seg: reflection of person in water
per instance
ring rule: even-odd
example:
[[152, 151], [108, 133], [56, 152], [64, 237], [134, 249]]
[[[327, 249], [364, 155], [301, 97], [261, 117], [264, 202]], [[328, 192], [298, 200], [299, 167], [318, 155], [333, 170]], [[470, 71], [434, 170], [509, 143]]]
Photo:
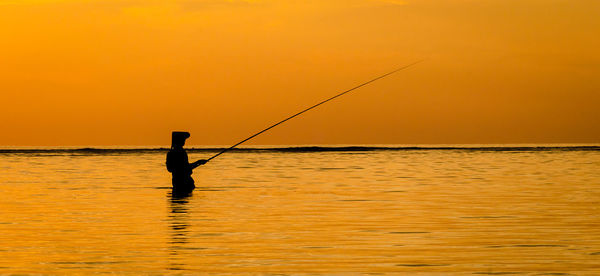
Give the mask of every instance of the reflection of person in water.
[[192, 248], [188, 246], [192, 243], [189, 239], [193, 237], [190, 234], [190, 221], [191, 211], [188, 205], [192, 195], [191, 193], [178, 194], [174, 191], [167, 195], [169, 199], [169, 210], [167, 219], [170, 229], [170, 237], [168, 249], [168, 270], [185, 270], [189, 264], [189, 258], [185, 255]]
[[173, 191], [179, 193], [190, 193], [195, 187], [193, 178], [191, 177], [193, 169], [206, 163], [206, 160], [199, 160], [193, 163], [189, 164], [187, 153], [183, 147], [185, 144], [186, 139], [190, 137], [189, 132], [182, 132], [174, 131], [172, 134], [172, 143], [171, 148], [167, 155], [166, 166], [167, 164], [167, 170], [172, 173], [172, 179]]

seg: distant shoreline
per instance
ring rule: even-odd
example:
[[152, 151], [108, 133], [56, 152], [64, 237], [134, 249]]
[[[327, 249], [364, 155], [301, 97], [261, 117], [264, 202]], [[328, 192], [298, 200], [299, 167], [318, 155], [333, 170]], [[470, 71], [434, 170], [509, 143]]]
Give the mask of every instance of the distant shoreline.
[[[236, 152], [279, 152], [283, 153], [320, 152], [357, 152], [380, 151], [497, 151], [586, 151], [600, 151], [600, 146], [592, 145], [498, 145], [480, 146], [482, 145], [470, 146], [461, 145], [452, 146], [367, 146], [362, 145], [358, 146], [252, 146], [236, 148], [231, 151]], [[54, 153], [89, 154], [118, 154], [167, 152], [169, 149], [164, 147], [132, 148], [104, 148], [100, 147], [62, 148], [57, 147], [55, 148], [48, 147], [40, 148], [16, 148], [4, 148], [0, 149], [0, 154], [7, 154], [46, 153], [50, 154]], [[186, 150], [189, 152], [217, 152], [222, 150], [226, 147], [191, 147]]]

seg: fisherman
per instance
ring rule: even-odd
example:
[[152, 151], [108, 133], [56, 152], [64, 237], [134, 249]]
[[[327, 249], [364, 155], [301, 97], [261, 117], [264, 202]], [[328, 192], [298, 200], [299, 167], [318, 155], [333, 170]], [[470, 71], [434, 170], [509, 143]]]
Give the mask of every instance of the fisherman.
[[193, 178], [191, 177], [193, 169], [201, 165], [205, 164], [208, 160], [199, 160], [193, 163], [189, 164], [187, 153], [183, 147], [185, 144], [186, 139], [190, 137], [190, 133], [188, 132], [172, 131], [172, 143], [170, 151], [168, 152], [166, 162], [167, 170], [172, 173], [172, 179], [173, 191], [179, 193], [191, 193], [195, 187]]

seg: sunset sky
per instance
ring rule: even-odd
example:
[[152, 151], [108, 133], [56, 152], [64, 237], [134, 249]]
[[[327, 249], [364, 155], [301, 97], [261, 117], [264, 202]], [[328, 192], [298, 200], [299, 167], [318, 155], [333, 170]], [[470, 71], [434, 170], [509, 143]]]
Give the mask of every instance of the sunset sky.
[[400, 66], [424, 59], [422, 63], [340, 98], [253, 139], [254, 144], [413, 144], [436, 143], [600, 143], [600, 0], [306, 0], [298, 1], [252, 0], [0, 0], [0, 146], [141, 145], [169, 145], [171, 130], [191, 131], [190, 145], [226, 145], [234, 143], [310, 105]]

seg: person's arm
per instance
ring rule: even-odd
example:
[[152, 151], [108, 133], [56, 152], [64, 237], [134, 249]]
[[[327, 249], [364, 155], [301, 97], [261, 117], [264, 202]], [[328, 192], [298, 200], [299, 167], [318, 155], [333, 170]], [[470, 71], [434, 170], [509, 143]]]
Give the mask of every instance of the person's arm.
[[209, 161], [205, 160], [197, 160], [197, 161], [190, 164], [191, 169], [193, 169], [201, 165], [203, 165], [207, 163]]

